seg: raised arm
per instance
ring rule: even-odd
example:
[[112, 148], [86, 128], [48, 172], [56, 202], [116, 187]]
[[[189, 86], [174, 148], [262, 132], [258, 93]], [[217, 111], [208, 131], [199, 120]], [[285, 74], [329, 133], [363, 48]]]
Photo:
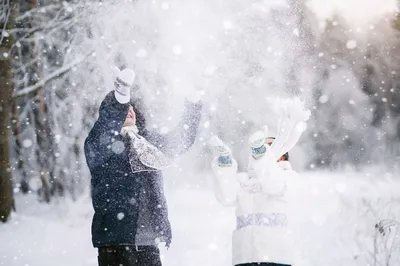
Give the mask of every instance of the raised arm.
[[219, 159], [218, 157], [213, 160], [211, 165], [214, 176], [213, 183], [215, 196], [219, 203], [224, 206], [232, 206], [235, 204], [237, 195], [239, 190], [239, 183], [237, 180], [237, 172], [238, 166], [236, 161], [232, 158], [232, 164], [228, 166], [222, 166], [218, 163]]
[[101, 105], [98, 118], [85, 141], [84, 147], [86, 159], [90, 170], [93, 170], [102, 165], [114, 154], [111, 148], [113, 139], [118, 135], [121, 130], [127, 115], [129, 108], [129, 103], [122, 104], [117, 101], [114, 95], [114, 92], [110, 92], [103, 101]]
[[208, 143], [218, 152], [219, 156], [212, 161], [211, 166], [214, 176], [213, 183], [215, 195], [218, 201], [224, 206], [231, 206], [235, 204], [237, 195], [240, 187], [237, 178], [237, 172], [238, 166], [237, 162], [233, 159], [231, 151], [217, 136], [213, 136]]
[[271, 147], [275, 155], [275, 159], [277, 160], [284, 154], [292, 149], [298, 141], [305, 128], [305, 123], [303, 123], [309, 119], [310, 114], [309, 110], [305, 110], [304, 103], [298, 98], [293, 98], [295, 99], [279, 100], [277, 102], [277, 113], [279, 117], [278, 129], [278, 133]]
[[98, 118], [85, 141], [84, 147], [85, 155], [89, 168], [91, 171], [102, 165], [114, 154], [111, 147], [115, 137], [120, 133], [129, 110], [130, 88], [132, 85], [136, 74], [130, 69], [124, 69], [123, 71], [119, 72], [115, 82], [115, 90], [108, 93], [103, 101], [102, 101], [99, 112], [99, 118]]
[[193, 103], [186, 100], [183, 114], [181, 120], [178, 124], [173, 130], [166, 134], [161, 134], [155, 131], [147, 131], [145, 134], [145, 138], [154, 145], [167, 155], [174, 157], [176, 157], [187, 151], [193, 144], [196, 138], [197, 132], [201, 117], [202, 104], [201, 102]]
[[262, 131], [258, 131], [251, 135], [249, 139], [249, 143], [252, 151], [252, 155], [249, 159], [248, 172], [250, 176], [259, 179], [264, 193], [279, 197], [285, 192], [286, 188], [284, 180], [280, 178], [282, 169], [278, 167], [277, 161], [287, 152], [291, 150], [298, 141], [304, 129], [304, 122], [308, 120], [309, 116], [309, 111], [304, 109], [304, 103], [297, 98], [284, 100], [276, 99], [274, 101], [276, 105], [276, 113], [279, 118], [278, 133], [271, 146], [265, 145], [265, 140], [268, 136], [268, 127], [264, 126]]

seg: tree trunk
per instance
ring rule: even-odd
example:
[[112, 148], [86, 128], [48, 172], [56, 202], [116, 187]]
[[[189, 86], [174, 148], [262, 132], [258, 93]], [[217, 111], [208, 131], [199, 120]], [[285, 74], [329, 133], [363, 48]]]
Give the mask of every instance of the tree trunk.
[[55, 164], [53, 148], [54, 146], [53, 141], [53, 137], [49, 121], [49, 116], [46, 103], [43, 95], [44, 93], [44, 88], [43, 88], [37, 92], [35, 96], [35, 101], [33, 107], [35, 133], [37, 146], [36, 151], [36, 156], [37, 162], [39, 169], [40, 178], [42, 182], [42, 188], [39, 192], [39, 196], [46, 202], [50, 203], [51, 197], [60, 189], [54, 189], [54, 187], [58, 187], [58, 180], [54, 178], [54, 166]]
[[[54, 144], [50, 121], [50, 115], [48, 111], [48, 97], [46, 99], [45, 84], [36, 90], [27, 94], [25, 104], [29, 101], [32, 105], [31, 113], [33, 116], [31, 123], [35, 132], [35, 154], [36, 170], [41, 181], [42, 185], [38, 192], [40, 201], [50, 202], [52, 197], [58, 190], [54, 188], [59, 186], [59, 181], [55, 178], [54, 173], [55, 164], [53, 148]], [[24, 86], [31, 86], [39, 83], [43, 75], [42, 66], [41, 62], [45, 61], [42, 57], [46, 56], [41, 53], [41, 46], [36, 35], [38, 33], [34, 33], [28, 37], [33, 41], [24, 43], [25, 47], [21, 47], [22, 63], [26, 62], [35, 62], [26, 68], [24, 74], [28, 74], [29, 79]], [[39, 4], [37, 0], [26, 0], [24, 8], [20, 11], [28, 12], [38, 7]], [[28, 17], [22, 23], [24, 28], [33, 28], [37, 26], [37, 22], [32, 18]], [[25, 191], [29, 190], [28, 179], [23, 177], [27, 170], [21, 169], [22, 178], [21, 185], [21, 190]], [[19, 149], [18, 140], [18, 136], [16, 136], [16, 148]], [[20, 161], [17, 166], [21, 166]], [[34, 61], [38, 58], [42, 59]]]
[[[55, 171], [54, 144], [54, 138], [50, 124], [51, 118], [48, 109], [48, 100], [45, 95], [45, 86], [42, 87], [34, 93], [33, 116], [34, 114], [34, 126], [36, 138], [36, 159], [39, 173], [42, 183], [42, 187], [39, 193], [40, 198], [49, 204], [52, 198], [58, 191], [61, 195], [62, 193], [59, 187], [62, 186], [59, 181], [54, 175]], [[39, 80], [42, 75], [41, 67], [37, 64], [34, 64], [32, 70], [32, 74]], [[40, 52], [38, 50], [38, 44], [34, 43], [31, 48], [33, 55], [32, 57], [36, 56], [40, 56]]]
[[[0, 222], [6, 222], [13, 208], [13, 197], [12, 182], [10, 150], [10, 129], [11, 123], [10, 119], [13, 87], [13, 77], [11, 69], [12, 65], [11, 49], [14, 42], [14, 39], [12, 35], [6, 36], [3, 34], [3, 38], [0, 44], [0, 86], [1, 90], [0, 97]], [[8, 20], [0, 22], [0, 27], [2, 28], [11, 29], [15, 27], [15, 17], [17, 16], [19, 9], [19, 0], [10, 0], [7, 12], [9, 12]]]
[[22, 148], [23, 150], [22, 143], [20, 134], [21, 132], [21, 122], [19, 118], [19, 112], [17, 106], [18, 99], [15, 99], [12, 104], [11, 110], [12, 114], [11, 118], [12, 126], [11, 124], [12, 133], [14, 137], [15, 141], [14, 146], [15, 152], [15, 156], [17, 160], [16, 170], [21, 176], [20, 188], [22, 193], [27, 194], [30, 190], [27, 172], [25, 168], [25, 164], [22, 155]]

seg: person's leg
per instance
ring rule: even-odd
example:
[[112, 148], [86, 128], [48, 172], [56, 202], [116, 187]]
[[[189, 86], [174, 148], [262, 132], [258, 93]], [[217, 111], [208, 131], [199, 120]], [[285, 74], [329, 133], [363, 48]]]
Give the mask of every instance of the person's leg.
[[124, 246], [114, 246], [110, 247], [105, 247], [99, 248], [98, 256], [98, 260], [99, 266], [134, 266], [138, 265], [137, 262], [137, 256], [134, 247]]
[[120, 256], [118, 256], [118, 251], [117, 247], [102, 247], [98, 249], [98, 262], [99, 266], [110, 266], [119, 265], [120, 263]]
[[144, 247], [139, 247], [137, 252], [138, 258], [138, 262], [137, 266], [162, 266], [160, 255], [160, 251], [159, 251], [158, 247], [152, 246], [148, 246]]

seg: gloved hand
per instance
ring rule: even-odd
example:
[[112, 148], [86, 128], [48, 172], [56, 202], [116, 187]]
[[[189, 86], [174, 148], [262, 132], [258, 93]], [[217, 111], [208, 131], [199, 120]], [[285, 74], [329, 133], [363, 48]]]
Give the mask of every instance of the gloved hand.
[[214, 135], [214, 137], [213, 135], [209, 141], [209, 145], [213, 147], [219, 154], [219, 155], [224, 156], [230, 155], [231, 153], [230, 149], [226, 146], [218, 136]]
[[135, 72], [131, 69], [128, 68], [123, 70], [118, 73], [114, 83], [115, 89], [115, 97], [119, 103], [124, 104], [128, 103], [130, 100], [130, 90], [132, 86], [135, 79]]
[[219, 153], [218, 162], [219, 166], [223, 167], [227, 167], [232, 166], [232, 162], [231, 151], [222, 141], [218, 136], [215, 135], [210, 139], [209, 144], [211, 146]]
[[262, 130], [257, 131], [250, 136], [248, 142], [249, 146], [251, 149], [253, 158], [257, 159], [262, 157], [266, 152], [267, 146], [266, 148], [265, 141], [268, 135], [268, 128], [267, 126], [263, 126]]

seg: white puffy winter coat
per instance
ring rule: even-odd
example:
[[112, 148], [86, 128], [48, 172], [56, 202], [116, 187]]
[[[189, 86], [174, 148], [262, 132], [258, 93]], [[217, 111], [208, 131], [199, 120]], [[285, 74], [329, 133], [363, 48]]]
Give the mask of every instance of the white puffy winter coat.
[[215, 176], [215, 188], [216, 196], [220, 203], [224, 205], [229, 205], [236, 204], [237, 227], [233, 233], [232, 244], [232, 251], [233, 265], [248, 263], [267, 262], [283, 264], [293, 264], [292, 255], [293, 251], [291, 238], [290, 221], [290, 204], [289, 200], [290, 196], [291, 183], [297, 176], [287, 161], [268, 165], [267, 156], [257, 160], [250, 158], [248, 169], [249, 174], [241, 174], [237, 175], [237, 164], [235, 160], [231, 167], [220, 167], [217, 162], [218, 158], [213, 161], [212, 166]]
[[215, 190], [217, 199], [224, 205], [236, 204], [237, 227], [233, 234], [232, 244], [233, 250], [233, 265], [265, 262], [294, 265], [295, 249], [292, 245], [291, 213], [295, 202], [293, 194], [296, 189], [297, 175], [292, 169], [289, 162], [276, 162], [281, 156], [292, 149], [298, 141], [304, 129], [304, 122], [308, 120], [310, 112], [305, 110], [303, 101], [296, 99], [276, 100], [276, 114], [279, 119], [277, 135], [271, 146], [267, 146], [267, 150], [263, 157], [255, 159], [250, 155], [247, 174], [237, 174], [237, 163], [233, 160], [232, 166], [222, 167], [218, 165], [218, 157], [212, 163], [212, 168], [215, 175]]

